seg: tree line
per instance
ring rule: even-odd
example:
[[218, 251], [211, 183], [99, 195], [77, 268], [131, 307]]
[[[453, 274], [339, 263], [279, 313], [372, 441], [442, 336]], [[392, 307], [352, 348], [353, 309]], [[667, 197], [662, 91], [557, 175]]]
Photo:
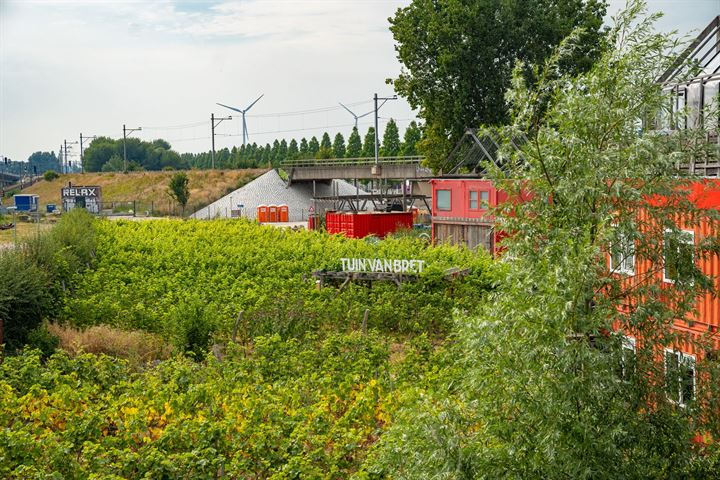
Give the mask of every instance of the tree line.
[[[358, 130], [355, 126], [347, 139], [339, 132], [332, 137], [326, 131], [319, 139], [314, 135], [310, 139], [302, 138], [299, 142], [292, 138], [289, 143], [286, 139], [275, 140], [272, 144], [259, 145], [255, 143], [230, 149], [224, 148], [215, 152], [215, 168], [252, 168], [270, 165], [277, 166], [287, 160], [308, 159], [351, 158], [374, 157], [375, 128], [371, 126], [362, 139]], [[409, 156], [418, 155], [417, 146], [422, 137], [422, 128], [414, 121], [409, 124], [401, 141], [396, 121], [390, 119], [379, 142], [379, 156]], [[185, 153], [180, 156], [192, 168], [210, 168], [212, 164], [211, 152]]]
[[[287, 160], [317, 158], [353, 158], [374, 156], [375, 129], [370, 127], [362, 140], [358, 128], [354, 127], [346, 142], [342, 133], [336, 133], [333, 139], [326, 131], [319, 140], [315, 135], [309, 139], [302, 138], [299, 142], [295, 139], [275, 139], [272, 144], [259, 145], [254, 143], [243, 146], [217, 150], [215, 154], [215, 168], [251, 168], [267, 166], [277, 166]], [[212, 152], [178, 154], [167, 141], [159, 139], [148, 142], [135, 138], [128, 138], [126, 142], [128, 170], [199, 169], [212, 168]], [[97, 137], [85, 151], [83, 160], [85, 171], [91, 172], [108, 171], [123, 171], [125, 168], [123, 140], [106, 137]], [[417, 155], [417, 145], [422, 136], [421, 127], [415, 122], [411, 122], [401, 140], [396, 122], [390, 119], [379, 142], [381, 156], [408, 156]]]

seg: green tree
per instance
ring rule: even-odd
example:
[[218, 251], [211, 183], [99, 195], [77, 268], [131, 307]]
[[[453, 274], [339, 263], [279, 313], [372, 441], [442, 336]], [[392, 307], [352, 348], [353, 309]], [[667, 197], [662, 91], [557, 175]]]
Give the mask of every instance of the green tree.
[[348, 144], [346, 154], [347, 158], [359, 158], [362, 154], [362, 143], [357, 127], [354, 127], [348, 139]]
[[326, 132], [324, 132], [322, 138], [321, 137], [320, 147], [326, 149], [332, 149], [332, 143], [329, 134]]
[[[564, 42], [544, 68], [535, 70], [540, 88], [530, 88], [517, 68], [509, 95], [511, 125], [499, 131], [503, 169], [488, 165], [492, 180], [518, 202], [507, 202], [497, 212], [500, 230], [513, 233], [504, 241], [506, 275], [479, 318], [458, 318], [457, 344], [450, 367], [412, 395], [412, 405], [395, 416], [395, 427], [384, 436], [378, 471], [404, 478], [705, 478], [716, 476], [720, 452], [716, 444], [699, 451], [689, 441], [699, 431], [718, 439], [720, 428], [717, 416], [717, 361], [699, 359], [693, 378], [676, 378], [662, 359], [663, 349], [684, 342], [704, 344], [672, 329], [675, 321], [691, 313], [698, 296], [713, 288], [713, 279], [706, 277], [690, 259], [672, 289], [663, 287], [663, 274], [655, 268], [632, 279], [608, 273], [607, 251], [632, 251], [636, 264], [663, 265], [663, 244], [681, 233], [675, 219], [682, 218], [690, 228], [719, 216], [717, 212], [699, 209], [687, 196], [687, 181], [676, 165], [705, 155], [718, 158], [700, 131], [667, 136], [638, 131], [638, 119], [651, 118], [663, 111], [668, 99], [660, 94], [655, 78], [670, 65], [674, 40], [652, 30], [653, 18], [639, 18], [644, 4], [634, 2], [618, 18], [608, 40], [617, 47], [606, 53], [590, 71], [575, 78], [556, 74], [578, 43], [577, 35]], [[718, 249], [718, 237], [689, 246], [700, 259]], [[685, 406], [678, 405], [665, 389], [670, 384], [676, 393], [681, 382], [690, 394]], [[638, 338], [635, 355], [623, 349], [622, 335], [609, 333], [615, 329]], [[529, 140], [518, 149], [516, 140], [522, 132]]]
[[316, 137], [314, 135], [309, 142], [308, 145], [308, 154], [313, 158], [316, 156], [320, 149], [320, 145]]
[[309, 157], [310, 153], [309, 149], [309, 145], [306, 139], [302, 138], [300, 143], [299, 152], [299, 158], [300, 158], [304, 159]]
[[375, 131], [374, 127], [370, 127], [366, 135], [365, 136], [362, 148], [361, 157], [375, 157]]
[[297, 141], [293, 138], [290, 142], [288, 147], [287, 158], [291, 160], [294, 159], [298, 158], [299, 153], [299, 149]]
[[382, 151], [382, 155], [391, 157], [399, 155], [401, 147], [400, 143], [399, 132], [397, 125], [393, 119], [391, 118], [388, 122], [384, 131], [382, 143], [383, 147]]
[[466, 129], [485, 124], [500, 124], [509, 120], [504, 95], [510, 84], [512, 70], [517, 59], [530, 63], [541, 63], [573, 28], [580, 26], [585, 29], [580, 36], [580, 48], [559, 67], [572, 71], [586, 70], [598, 56], [602, 42], [601, 30], [605, 13], [605, 3], [599, 0], [480, 0], [413, 0], [411, 4], [398, 10], [390, 20], [398, 58], [404, 68], [398, 78], [391, 80], [398, 94], [406, 98], [412, 107], [419, 109], [419, 116], [425, 120], [425, 136], [420, 149], [426, 155], [431, 166], [438, 166]]
[[402, 146], [402, 156], [414, 156], [418, 155], [417, 146], [422, 137], [422, 132], [420, 128], [414, 120], [409, 125], [405, 131], [404, 136], [404, 140]]
[[182, 214], [184, 217], [184, 211], [190, 196], [189, 183], [189, 178], [185, 172], [176, 172], [171, 178], [168, 189], [169, 196], [180, 204], [182, 209]]
[[345, 157], [346, 151], [345, 141], [343, 135], [338, 132], [334, 138], [332, 147], [333, 153], [334, 158], [341, 158]]

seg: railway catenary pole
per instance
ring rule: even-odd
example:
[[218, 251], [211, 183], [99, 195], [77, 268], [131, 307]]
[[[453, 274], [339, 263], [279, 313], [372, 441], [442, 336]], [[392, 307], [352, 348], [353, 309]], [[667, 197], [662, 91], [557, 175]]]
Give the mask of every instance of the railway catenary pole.
[[[214, 113], [211, 113], [211, 136], [212, 140], [211, 161], [211, 167], [214, 171], [215, 167], [215, 129], [222, 121], [227, 120], [231, 120], [232, 116], [217, 118], [214, 117]], [[217, 119], [217, 124], [216, 122]]]
[[379, 163], [379, 143], [378, 120], [378, 100], [383, 100], [383, 104], [390, 100], [397, 100], [397, 95], [393, 95], [392, 97], [378, 97], [377, 92], [374, 95], [374, 114], [375, 136], [375, 143], [374, 147], [375, 159], [375, 164], [378, 165]]
[[124, 170], [125, 174], [128, 170], [127, 159], [127, 154], [126, 143], [127, 135], [131, 134], [136, 131], [141, 131], [143, 127], [133, 128], [126, 128], [126, 124], [123, 124], [123, 141], [124, 163]]
[[80, 153], [81, 173], [85, 174], [84, 173], [84, 169], [83, 152], [83, 144], [84, 140], [93, 139], [97, 138], [95, 137], [97, 136], [85, 136], [85, 138], [81, 132], [80, 135]]

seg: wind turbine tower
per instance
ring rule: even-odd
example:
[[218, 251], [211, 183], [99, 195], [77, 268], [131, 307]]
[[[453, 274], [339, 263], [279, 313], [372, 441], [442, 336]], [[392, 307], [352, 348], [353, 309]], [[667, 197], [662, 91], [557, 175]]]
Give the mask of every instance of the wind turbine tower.
[[352, 111], [350, 109], [340, 102], [338, 102], [340, 106], [341, 106], [353, 116], [355, 121], [355, 128], [357, 128], [358, 119], [366, 116], [372, 113], [373, 113], [374, 109], [364, 114], [358, 116]]
[[249, 136], [246, 124], [246, 119], [245, 114], [265, 95], [261, 93], [260, 97], [259, 97], [243, 110], [230, 106], [219, 103], [216, 103], [219, 105], [237, 112], [242, 115], [242, 127], [243, 145], [244, 147], [249, 139]]

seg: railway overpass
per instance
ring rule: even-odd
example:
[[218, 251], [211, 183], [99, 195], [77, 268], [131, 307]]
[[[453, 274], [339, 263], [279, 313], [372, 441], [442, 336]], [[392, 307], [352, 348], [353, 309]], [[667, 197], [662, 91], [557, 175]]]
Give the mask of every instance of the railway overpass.
[[379, 180], [429, 180], [432, 176], [432, 171], [420, 164], [425, 157], [415, 156], [408, 157], [380, 157], [376, 163], [374, 158], [301, 159], [282, 162], [281, 167], [288, 175], [287, 184], [300, 182], [327, 181], [334, 179]]

